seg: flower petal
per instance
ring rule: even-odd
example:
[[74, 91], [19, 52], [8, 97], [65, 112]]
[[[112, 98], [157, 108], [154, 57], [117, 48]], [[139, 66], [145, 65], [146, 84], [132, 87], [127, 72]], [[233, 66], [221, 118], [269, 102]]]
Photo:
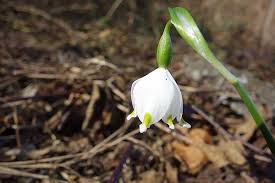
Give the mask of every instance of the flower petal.
[[137, 115], [142, 122], [146, 112], [150, 113], [152, 117], [151, 124], [159, 121], [164, 116], [168, 109], [172, 101], [175, 88], [173, 84], [169, 79], [166, 73], [166, 69], [159, 68], [140, 79], [132, 85], [132, 99], [133, 105]]
[[129, 120], [136, 117], [137, 116], [135, 111], [133, 111], [133, 112], [129, 114], [126, 118], [128, 120]]
[[180, 122], [182, 117], [183, 109], [183, 104], [181, 92], [176, 82], [168, 70], [167, 71], [167, 75], [171, 83], [173, 83], [174, 89], [173, 98], [171, 103], [167, 112], [162, 119], [164, 120], [162, 121], [167, 121], [167, 119], [171, 114], [172, 118], [173, 119], [175, 119], [176, 118], [178, 122]]

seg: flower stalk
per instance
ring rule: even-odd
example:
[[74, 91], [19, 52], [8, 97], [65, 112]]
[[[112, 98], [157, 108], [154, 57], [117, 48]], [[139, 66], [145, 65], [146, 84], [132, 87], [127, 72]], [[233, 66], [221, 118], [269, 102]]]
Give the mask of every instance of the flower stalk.
[[169, 20], [166, 25], [164, 29], [163, 33], [160, 39], [157, 49], [156, 58], [157, 56], [157, 63], [158, 67], [166, 68], [170, 65], [171, 59], [171, 55], [172, 49], [170, 33], [171, 22]]
[[252, 100], [243, 86], [236, 76], [233, 75], [215, 56], [208, 46], [208, 45], [196, 24], [194, 20], [187, 10], [183, 8], [178, 7], [176, 8], [169, 8], [169, 12], [171, 19], [171, 23], [173, 24], [177, 31], [186, 43], [190, 46], [199, 54], [204, 58], [217, 70], [234, 86], [248, 110], [252, 116], [257, 126], [260, 130], [264, 137], [273, 155], [275, 156], [275, 141], [273, 136], [266, 124], [265, 121], [258, 111], [255, 104]]

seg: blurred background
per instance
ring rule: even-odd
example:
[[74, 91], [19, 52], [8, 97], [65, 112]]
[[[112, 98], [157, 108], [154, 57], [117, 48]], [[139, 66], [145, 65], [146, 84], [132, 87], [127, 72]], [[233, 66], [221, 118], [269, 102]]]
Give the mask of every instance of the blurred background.
[[138, 134], [139, 119], [125, 121], [125, 116], [131, 112], [130, 89], [132, 82], [156, 68], [155, 59], [156, 47], [164, 26], [169, 18], [167, 8], [178, 6], [187, 8], [195, 19], [213, 51], [226, 66], [243, 81], [260, 110], [272, 132], [275, 133], [275, 50], [275, 0], [252, 1], [248, 0], [154, 0], [57, 0], [0, 0], [0, 182], [27, 182], [78, 182], [82, 183], [95, 182], [128, 182], [132, 183], [153, 182], [159, 183], [194, 182], [225, 183], [223, 182], [264, 183], [275, 182], [275, 162], [264, 140], [234, 89], [206, 62], [183, 42], [175, 30], [172, 31], [173, 51], [172, 65], [169, 69], [179, 85], [184, 99], [184, 118], [193, 126], [189, 131], [178, 126], [172, 133], [164, 123], [159, 123], [144, 134]]

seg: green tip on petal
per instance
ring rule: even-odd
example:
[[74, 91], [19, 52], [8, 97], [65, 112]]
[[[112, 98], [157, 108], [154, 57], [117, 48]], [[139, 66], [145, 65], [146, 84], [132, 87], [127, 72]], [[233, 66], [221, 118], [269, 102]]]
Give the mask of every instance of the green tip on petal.
[[191, 128], [191, 125], [182, 118], [181, 121], [181, 123], [182, 127], [187, 128]]
[[168, 124], [170, 129], [174, 129], [175, 128], [172, 118], [171, 114], [168, 118], [166, 123]]
[[148, 113], [145, 113], [143, 123], [148, 129], [149, 125], [150, 127], [151, 117], [150, 113], [146, 112]]
[[129, 120], [132, 118], [136, 117], [136, 114], [134, 110], [133, 112], [128, 115], [126, 119]]
[[147, 129], [149, 127], [150, 127], [151, 120], [151, 116], [150, 113], [146, 112], [148, 113], [145, 113], [143, 122], [142, 123], [141, 125], [140, 123], [139, 129], [140, 133], [144, 133]]

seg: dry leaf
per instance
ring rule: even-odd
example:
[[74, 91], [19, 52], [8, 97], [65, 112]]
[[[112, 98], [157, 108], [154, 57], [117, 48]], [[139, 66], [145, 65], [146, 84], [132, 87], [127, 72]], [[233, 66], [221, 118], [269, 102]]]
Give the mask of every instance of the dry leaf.
[[164, 180], [163, 176], [161, 172], [158, 172], [154, 170], [150, 170], [145, 172], [141, 174], [140, 173], [140, 177], [141, 179], [137, 181], [133, 181], [132, 183], [148, 183], [146, 182], [151, 183], [163, 183], [164, 181]]
[[177, 175], [178, 173], [176, 168], [172, 167], [172, 165], [168, 162], [167, 161], [165, 165], [166, 169], [166, 177], [169, 183], [177, 183], [178, 181], [178, 175]]
[[240, 136], [247, 141], [248, 140], [251, 138], [254, 133], [256, 129], [256, 124], [252, 118], [249, 118], [247, 121], [238, 126], [235, 132], [236, 137], [237, 136]]
[[226, 142], [222, 142], [220, 145], [220, 146], [223, 150], [228, 160], [233, 163], [239, 165], [243, 165], [246, 161], [245, 157], [243, 155], [244, 149], [242, 145], [239, 141], [228, 141]]
[[211, 138], [208, 132], [205, 130], [201, 128], [195, 128], [191, 130], [188, 135], [193, 141], [205, 142], [206, 143], [211, 143]]
[[207, 163], [207, 158], [203, 152], [198, 148], [193, 146], [187, 146], [176, 141], [175, 140], [172, 144], [172, 146], [177, 156], [187, 165], [189, 172], [194, 174], [200, 171], [203, 166]]
[[198, 142], [197, 144], [196, 142], [197, 147], [201, 149], [205, 154], [210, 161], [217, 167], [220, 168], [225, 166], [228, 165], [229, 162], [228, 162], [226, 157], [223, 151], [220, 147], [214, 145], [206, 144], [202, 142]]
[[[252, 118], [250, 114], [246, 113], [245, 112], [246, 121], [237, 127], [236, 132], [235, 130], [235, 135], [240, 136], [247, 141], [252, 137], [257, 127], [255, 122], [253, 118]], [[258, 109], [261, 115], [262, 114], [264, 118], [264, 119], [268, 118], [272, 115], [271, 114], [267, 107], [259, 103], [257, 103]]]

